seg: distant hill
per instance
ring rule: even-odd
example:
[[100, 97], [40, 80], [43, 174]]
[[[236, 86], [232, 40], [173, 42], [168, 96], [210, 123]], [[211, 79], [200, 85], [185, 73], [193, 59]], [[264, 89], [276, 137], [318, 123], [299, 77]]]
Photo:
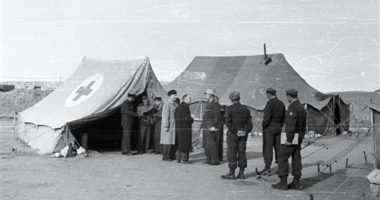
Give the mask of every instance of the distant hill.
[[375, 93], [380, 94], [380, 89], [377, 89], [379, 90], [374, 91]]
[[376, 92], [354, 91], [349, 91], [345, 92], [340, 92], [328, 93], [331, 94], [339, 94], [343, 101], [344, 101], [349, 104], [350, 104], [351, 114], [351, 124], [366, 124], [366, 125], [370, 123], [369, 107], [367, 106], [374, 104], [378, 106], [380, 106], [380, 93]]

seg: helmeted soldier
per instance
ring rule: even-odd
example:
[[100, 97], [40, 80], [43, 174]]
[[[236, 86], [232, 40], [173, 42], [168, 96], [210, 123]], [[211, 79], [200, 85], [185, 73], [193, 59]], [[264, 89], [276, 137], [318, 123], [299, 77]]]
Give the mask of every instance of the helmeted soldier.
[[265, 175], [271, 173], [270, 171], [273, 158], [273, 148], [275, 151], [275, 159], [277, 164], [278, 157], [278, 153], [280, 146], [281, 132], [285, 117], [285, 107], [284, 103], [277, 98], [276, 94], [276, 90], [272, 88], [267, 88], [266, 93], [268, 100], [264, 109], [264, 115], [262, 123], [263, 137], [263, 155], [265, 166], [263, 170], [259, 174]]
[[222, 176], [223, 179], [235, 179], [235, 171], [238, 166], [240, 168], [239, 175], [236, 177], [240, 179], [245, 179], [244, 170], [247, 166], [246, 150], [246, 146], [248, 135], [252, 129], [252, 120], [250, 112], [245, 105], [240, 104], [240, 93], [235, 91], [230, 94], [229, 97], [233, 104], [226, 109], [226, 114], [225, 119], [228, 130], [227, 137], [227, 157], [229, 164], [228, 164], [230, 171], [228, 174]]
[[[273, 188], [278, 189], [286, 190], [287, 189], [300, 189], [300, 180], [302, 167], [301, 156], [301, 146], [304, 136], [306, 128], [306, 112], [304, 108], [300, 103], [298, 99], [298, 91], [294, 89], [290, 89], [286, 91], [287, 98], [290, 104], [287, 111], [285, 121], [285, 126], [286, 140], [285, 144], [281, 144], [278, 159], [279, 170], [278, 175], [281, 180], [279, 183], [272, 185]], [[287, 179], [289, 172], [289, 167], [288, 160], [291, 155], [292, 159], [292, 170], [293, 180], [291, 184], [287, 186]], [[294, 141], [295, 137], [297, 138], [298, 135], [298, 141]]]

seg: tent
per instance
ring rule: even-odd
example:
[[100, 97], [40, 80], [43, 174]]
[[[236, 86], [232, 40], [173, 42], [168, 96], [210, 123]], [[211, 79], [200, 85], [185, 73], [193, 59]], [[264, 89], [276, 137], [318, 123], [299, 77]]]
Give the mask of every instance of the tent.
[[372, 105], [369, 106], [371, 115], [371, 127], [373, 135], [374, 147], [375, 163], [375, 167], [378, 169], [380, 169], [380, 106], [372, 104]]
[[[289, 103], [287, 102], [285, 90], [290, 88], [294, 88], [298, 90], [301, 103], [303, 103], [307, 109], [308, 115], [308, 130], [320, 134], [334, 130], [348, 129], [349, 111], [348, 105], [337, 95], [327, 95], [318, 91], [308, 84], [290, 65], [282, 54], [272, 54], [270, 55], [215, 57], [195, 57], [186, 69], [172, 82], [167, 87], [167, 89], [177, 89], [179, 95], [188, 94], [192, 95], [193, 102], [203, 105], [191, 106], [197, 110], [192, 110], [193, 114], [198, 121], [202, 121], [199, 109], [204, 109], [203, 102], [204, 91], [208, 88], [214, 88], [221, 104], [230, 105], [228, 97], [229, 93], [233, 91], [240, 91], [241, 95], [241, 102], [249, 107], [253, 116], [254, 131], [261, 131], [262, 110], [263, 110], [267, 101], [266, 92], [266, 88], [271, 87], [276, 89], [278, 98], [284, 102], [287, 108]], [[338, 129], [336, 125], [340, 125]]]
[[88, 136], [90, 140], [102, 134], [101, 139], [106, 139], [108, 134], [113, 140], [120, 141], [121, 137], [120, 116], [120, 106], [126, 99], [129, 92], [139, 95], [145, 94], [151, 99], [157, 96], [167, 99], [166, 93], [157, 79], [152, 69], [148, 58], [136, 60], [123, 61], [119, 60], [107, 60], [95, 59], [84, 57], [76, 71], [60, 86], [55, 91], [35, 105], [19, 113], [18, 119], [22, 122], [18, 125], [19, 138], [35, 149], [41, 154], [47, 154], [59, 151], [62, 148], [69, 142], [75, 140], [75, 133], [80, 134], [80, 131], [85, 131], [90, 133]]
[[351, 113], [350, 118], [351, 126], [354, 126], [355, 128], [359, 128], [363, 125], [369, 125], [370, 123], [370, 114], [369, 105], [380, 105], [380, 94], [375, 92], [357, 91], [346, 91], [344, 92], [339, 92], [329, 93], [327, 94], [335, 95], [339, 95], [340, 98], [345, 102], [349, 104], [350, 106]]

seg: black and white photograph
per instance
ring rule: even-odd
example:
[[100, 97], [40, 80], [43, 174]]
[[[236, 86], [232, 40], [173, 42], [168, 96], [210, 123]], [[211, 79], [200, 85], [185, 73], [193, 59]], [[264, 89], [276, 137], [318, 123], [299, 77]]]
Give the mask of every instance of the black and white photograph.
[[380, 0], [108, 0], [0, 0], [0, 200], [54, 200], [67, 199], [90, 200], [359, 200], [380, 200]]

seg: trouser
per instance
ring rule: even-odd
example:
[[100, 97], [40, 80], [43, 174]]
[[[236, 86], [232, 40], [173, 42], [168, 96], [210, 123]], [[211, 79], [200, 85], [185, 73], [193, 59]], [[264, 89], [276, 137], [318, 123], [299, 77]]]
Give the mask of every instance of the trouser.
[[240, 169], [245, 169], [247, 166], [246, 149], [246, 145], [248, 136], [240, 137], [235, 134], [231, 133], [227, 133], [227, 157], [229, 164], [230, 165], [228, 165], [230, 169], [236, 169], [238, 165]]
[[121, 126], [122, 124], [123, 132], [121, 146], [121, 152], [124, 153], [130, 153], [131, 151], [131, 137], [132, 133], [133, 119], [129, 118], [130, 119], [126, 118], [128, 119], [122, 119]]
[[219, 154], [217, 140], [217, 132], [205, 131], [203, 136], [204, 138], [204, 143], [203, 145], [205, 150], [206, 158], [206, 162], [217, 163], [219, 163]]
[[175, 156], [176, 152], [175, 145], [170, 145], [164, 144], [163, 147], [163, 159], [168, 159], [175, 160], [176, 154]]
[[154, 149], [156, 153], [161, 153], [162, 151], [162, 145], [160, 144], [161, 130], [161, 119], [155, 121], [154, 135], [155, 141], [154, 139], [155, 144], [154, 145]]
[[218, 130], [216, 134], [217, 145], [218, 151], [218, 157], [221, 162], [223, 159], [223, 140], [224, 142], [223, 137], [223, 128], [220, 129], [222, 130]]
[[301, 149], [301, 145], [288, 145], [288, 146], [281, 144], [280, 147], [278, 158], [279, 171], [278, 174], [280, 178], [288, 176], [289, 172], [289, 165], [288, 160], [291, 155], [292, 158], [292, 175], [295, 177], [301, 177], [302, 173], [301, 174], [302, 166]]
[[277, 164], [278, 158], [278, 154], [280, 146], [281, 136], [281, 134], [274, 134], [273, 132], [269, 131], [264, 131], [263, 138], [263, 156], [265, 165], [265, 169], [270, 169], [273, 159], [273, 148], [275, 152], [275, 160]]
[[178, 162], [183, 161], [189, 161], [189, 152], [184, 152], [177, 150], [177, 160]]
[[149, 125], [145, 125], [141, 124], [140, 126], [139, 139], [139, 143], [138, 148], [139, 152], [143, 152], [148, 150], [150, 144], [151, 130], [151, 126]]

